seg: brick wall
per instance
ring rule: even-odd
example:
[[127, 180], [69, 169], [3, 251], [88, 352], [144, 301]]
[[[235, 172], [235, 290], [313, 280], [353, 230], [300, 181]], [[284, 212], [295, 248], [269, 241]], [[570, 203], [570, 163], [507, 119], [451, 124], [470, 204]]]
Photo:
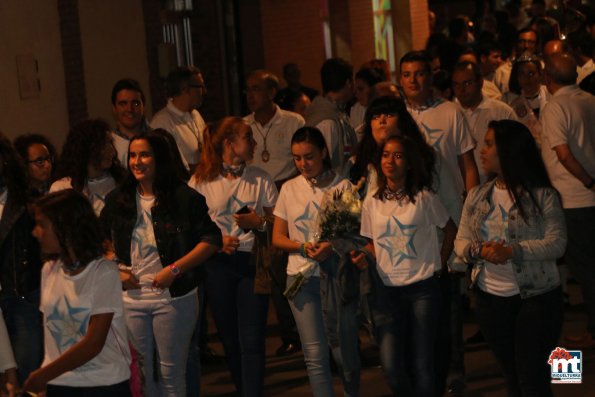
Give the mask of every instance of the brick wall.
[[[265, 66], [281, 78], [283, 64], [290, 62], [297, 62], [302, 72], [302, 83], [320, 90], [320, 68], [325, 59], [324, 48], [324, 43], [319, 1], [269, 0], [260, 0]], [[283, 80], [280, 85], [286, 85]]]

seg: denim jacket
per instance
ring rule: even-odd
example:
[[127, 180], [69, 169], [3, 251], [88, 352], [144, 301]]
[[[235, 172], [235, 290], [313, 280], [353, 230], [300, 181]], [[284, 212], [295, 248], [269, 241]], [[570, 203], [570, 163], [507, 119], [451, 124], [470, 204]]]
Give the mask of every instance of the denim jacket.
[[[222, 243], [222, 237], [219, 229], [209, 216], [205, 198], [185, 184], [180, 184], [171, 195], [169, 205], [158, 205], [152, 208], [153, 227], [158, 251], [162, 266], [167, 266], [185, 255], [201, 242], [209, 243], [220, 247]], [[118, 260], [127, 265], [131, 265], [131, 245], [132, 235], [137, 219], [137, 207], [123, 208], [116, 201], [122, 191], [118, 187], [106, 197], [106, 204], [101, 214], [100, 219], [105, 236], [112, 242]], [[169, 289], [172, 297], [183, 296], [197, 286], [200, 278], [200, 269], [194, 268], [175, 279]]]
[[[508, 220], [508, 229], [513, 253], [512, 262], [521, 298], [527, 298], [548, 292], [559, 286], [560, 282], [556, 259], [563, 255], [566, 247], [567, 237], [565, 221], [558, 194], [554, 189], [544, 188], [534, 190], [534, 196], [541, 209], [542, 213], [535, 207], [527, 192], [520, 198], [526, 212], [527, 222], [523, 219], [515, 202], [510, 210]], [[481, 232], [481, 227], [487, 216], [491, 206], [492, 193], [495, 182], [491, 181], [472, 189], [469, 193], [464, 205], [461, 221], [455, 243], [455, 253], [467, 263], [473, 263], [472, 277], [472, 284], [476, 281], [479, 274], [484, 268], [484, 261], [480, 259], [474, 261], [470, 255], [470, 249], [473, 242], [482, 241]]]

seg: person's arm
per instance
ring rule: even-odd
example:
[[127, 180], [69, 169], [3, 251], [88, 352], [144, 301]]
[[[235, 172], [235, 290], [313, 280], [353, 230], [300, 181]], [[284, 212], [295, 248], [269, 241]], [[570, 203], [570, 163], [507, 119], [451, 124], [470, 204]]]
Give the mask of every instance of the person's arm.
[[102, 313], [102, 314], [91, 315], [87, 331], [82, 339], [72, 346], [55, 360], [47, 365], [32, 372], [24, 383], [23, 390], [38, 393], [44, 391], [48, 382], [65, 373], [75, 369], [83, 365], [98, 355], [103, 348], [110, 328], [114, 313]]
[[374, 246], [372, 240], [366, 237], [367, 243], [360, 251], [352, 250], [350, 253], [352, 263], [361, 270], [365, 270], [369, 265], [367, 258], [368, 254], [374, 261], [376, 257]]
[[444, 236], [440, 252], [441, 261], [442, 269], [447, 269], [447, 263], [454, 248], [454, 243], [457, 233], [457, 227], [451, 218], [449, 218], [446, 224], [442, 229]]
[[465, 190], [468, 192], [475, 186], [479, 185], [479, 175], [478, 171], [477, 166], [474, 159], [473, 150], [470, 150], [458, 156], [458, 162], [462, 177], [465, 183]]
[[274, 222], [272, 240], [273, 245], [278, 248], [289, 253], [301, 252], [300, 250], [302, 243], [297, 242], [292, 240], [288, 237], [288, 225], [287, 221], [277, 216], [276, 216]]
[[[171, 265], [176, 265], [182, 274], [204, 262], [218, 251], [220, 247], [208, 242], [199, 242], [192, 250], [182, 257], [178, 259]], [[153, 285], [158, 288], [169, 288], [175, 279], [176, 277], [172, 272], [169, 266], [165, 266], [162, 270], [157, 273], [154, 278]]]
[[474, 209], [477, 191], [475, 187], [468, 195], [464, 203], [463, 209], [454, 244], [454, 249], [455, 253], [459, 258], [463, 259], [465, 263], [473, 263], [477, 258], [472, 257], [471, 248], [474, 243], [480, 243], [475, 239], [476, 233], [474, 229], [474, 221], [472, 218], [472, 214], [474, 213]]
[[[567, 144], [560, 144], [553, 148], [559, 161], [564, 167], [564, 168], [580, 181], [582, 184], [586, 186], [592, 183], [594, 178], [590, 175], [578, 161], [575, 157]], [[589, 189], [595, 192], [595, 184]]]

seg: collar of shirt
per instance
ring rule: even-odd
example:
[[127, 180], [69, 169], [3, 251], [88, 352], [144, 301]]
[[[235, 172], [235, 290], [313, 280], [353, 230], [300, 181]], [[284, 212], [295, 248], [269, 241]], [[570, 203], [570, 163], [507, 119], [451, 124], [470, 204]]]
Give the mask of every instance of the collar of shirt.
[[440, 98], [429, 97], [425, 102], [425, 103], [419, 106], [414, 106], [411, 102], [407, 101], [407, 107], [414, 111], [421, 112], [429, 109], [434, 107], [443, 102], [444, 101]]
[[179, 109], [173, 104], [173, 100], [169, 98], [166, 108], [172, 113], [176, 116], [181, 118], [185, 120], [190, 120], [192, 119], [191, 112], [184, 112]]
[[575, 84], [571, 84], [573, 85], [569, 85], [559, 88], [553, 95], [553, 97], [568, 95], [577, 90], [581, 91], [579, 87]]
[[[266, 129], [266, 126], [271, 125], [277, 124], [281, 122], [280, 110], [279, 106], [275, 104], [275, 112], [273, 116], [269, 121], [267, 124], [261, 126]], [[250, 125], [258, 123], [260, 126], [260, 123], [259, 123], [255, 120], [254, 113], [252, 113], [248, 115], [247, 120]]]

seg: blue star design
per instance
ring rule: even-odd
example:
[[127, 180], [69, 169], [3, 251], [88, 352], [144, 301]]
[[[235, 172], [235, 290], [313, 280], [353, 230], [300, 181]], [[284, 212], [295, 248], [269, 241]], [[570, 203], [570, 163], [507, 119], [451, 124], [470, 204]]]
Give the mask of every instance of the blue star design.
[[416, 249], [413, 241], [417, 230], [417, 225], [407, 225], [400, 223], [396, 216], [392, 216], [387, 222], [385, 232], [378, 236], [378, 242], [379, 246], [386, 250], [390, 257], [392, 263], [396, 266], [406, 259], [415, 259], [417, 255]]
[[232, 229], [237, 226], [232, 216], [239, 210], [245, 206], [254, 207], [256, 203], [255, 201], [241, 201], [234, 193], [228, 200], [222, 212], [219, 213], [218, 224], [225, 230], [221, 230], [227, 235], [232, 235]]
[[422, 127], [424, 128], [424, 132], [426, 136], [428, 143], [434, 147], [435, 149], [439, 149], [442, 140], [444, 136], [444, 131], [440, 129], [433, 129], [423, 123], [421, 123]]
[[313, 223], [317, 214], [319, 210], [319, 205], [314, 202], [309, 202], [304, 211], [301, 215], [296, 218], [294, 222], [296, 226], [297, 230], [301, 232], [303, 236], [303, 241], [310, 241], [310, 233], [313, 232]]
[[145, 258], [152, 254], [157, 252], [156, 243], [154, 233], [149, 233], [148, 226], [144, 220], [148, 218], [151, 223], [152, 219], [150, 212], [143, 210], [143, 214], [139, 218], [136, 225], [132, 237], [132, 241], [137, 248], [137, 255], [141, 258]]
[[481, 229], [481, 233], [484, 241], [496, 241], [504, 239], [505, 241], [509, 241], [508, 234], [508, 230], [507, 226], [508, 222], [508, 212], [500, 205], [497, 207], [492, 207], [488, 213], [486, 219], [482, 224]]
[[87, 329], [91, 311], [87, 308], [76, 308], [71, 306], [68, 298], [64, 296], [57, 302], [51, 314], [47, 316], [47, 321], [46, 326], [52, 335], [61, 353], [65, 351], [71, 346], [78, 342], [84, 335]]

